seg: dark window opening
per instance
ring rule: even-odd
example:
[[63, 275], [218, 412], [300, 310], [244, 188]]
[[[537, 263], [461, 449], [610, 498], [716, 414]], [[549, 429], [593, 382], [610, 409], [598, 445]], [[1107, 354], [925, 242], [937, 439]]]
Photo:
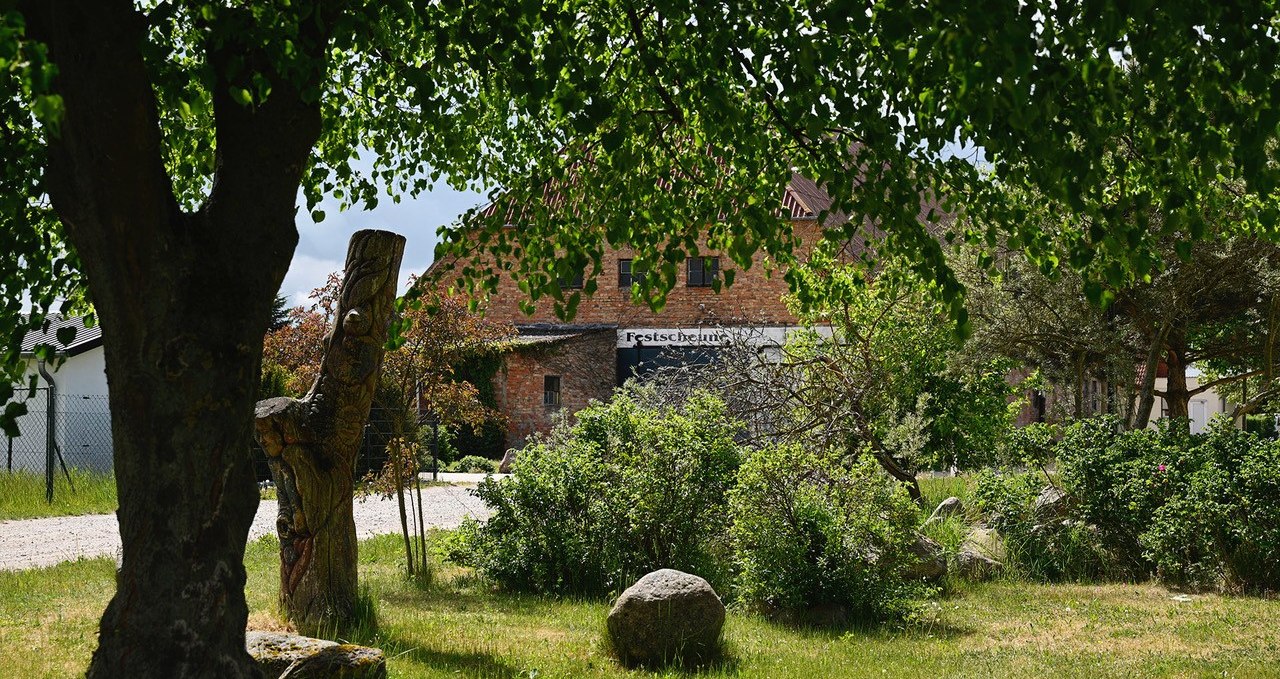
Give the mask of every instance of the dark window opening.
[[719, 262], [718, 257], [695, 257], [687, 259], [687, 287], [710, 287], [718, 276], [719, 270]]
[[561, 289], [582, 289], [584, 286], [584, 274], [580, 272], [570, 278], [561, 278], [558, 282]]
[[548, 375], [544, 377], [544, 387], [543, 404], [546, 406], [553, 406], [557, 407], [561, 405], [561, 376]]
[[629, 259], [620, 259], [618, 263], [619, 265], [619, 287], [631, 287], [633, 283], [642, 283], [645, 275], [644, 269], [633, 267], [633, 260]]

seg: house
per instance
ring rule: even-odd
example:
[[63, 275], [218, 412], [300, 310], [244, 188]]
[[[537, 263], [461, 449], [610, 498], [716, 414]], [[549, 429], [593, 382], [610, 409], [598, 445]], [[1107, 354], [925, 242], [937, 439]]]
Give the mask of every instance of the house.
[[[51, 315], [42, 329], [30, 332], [23, 338], [21, 348], [27, 370], [14, 398], [27, 404], [28, 413], [18, 418], [19, 436], [5, 440], [5, 464], [8, 471], [23, 470], [43, 473], [49, 464], [63, 464], [99, 472], [109, 472], [112, 468], [112, 439], [104, 354], [100, 326], [86, 326], [82, 318]], [[54, 347], [59, 360], [47, 364], [36, 357], [35, 347], [46, 344]], [[75, 328], [74, 339], [67, 343], [58, 341], [58, 333], [67, 328]], [[37, 387], [33, 390], [27, 389], [33, 376]]]
[[[642, 376], [664, 364], [714, 359], [715, 350], [733, 337], [747, 337], [766, 346], [782, 344], [799, 322], [784, 301], [789, 288], [778, 270], [769, 275], [770, 265], [760, 253], [750, 268], [737, 270], [733, 284], [716, 293], [711, 286], [729, 262], [707, 246], [705, 236], [699, 243], [699, 256], [687, 258], [660, 314], [632, 301], [632, 282], [644, 273], [633, 268], [633, 252], [628, 248], [605, 248], [596, 293], [583, 297], [571, 324], [557, 319], [548, 300], [540, 300], [531, 316], [519, 309], [525, 296], [512, 278], [503, 276], [496, 292], [484, 300], [486, 319], [513, 324], [519, 334], [509, 345], [493, 378], [494, 407], [509, 418], [504, 445], [518, 448], [531, 434], [548, 431], [559, 414], [576, 412], [593, 400], [608, 400], [614, 389], [634, 374]], [[828, 214], [822, 224], [818, 219], [832, 201], [815, 183], [795, 174], [782, 197], [780, 210], [804, 245], [816, 242], [825, 228], [844, 221], [842, 216]], [[435, 262], [425, 275], [429, 278], [441, 262]], [[583, 285], [579, 279], [566, 284], [571, 288]]]

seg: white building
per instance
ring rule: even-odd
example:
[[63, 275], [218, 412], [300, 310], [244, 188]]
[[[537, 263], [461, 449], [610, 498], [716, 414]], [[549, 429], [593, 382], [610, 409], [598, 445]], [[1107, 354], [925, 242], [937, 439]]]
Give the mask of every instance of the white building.
[[[1214, 417], [1225, 413], [1228, 417], [1235, 406], [1230, 403], [1213, 388], [1191, 396], [1188, 406], [1188, 411], [1191, 433], [1200, 433], [1206, 430], [1209, 423]], [[1186, 382], [1188, 390], [1194, 391], [1200, 387], [1201, 372], [1193, 367], [1187, 367]], [[1157, 418], [1168, 417], [1168, 406], [1165, 400], [1157, 395], [1153, 408], [1152, 427]], [[1167, 390], [1167, 377], [1157, 377], [1154, 387], [1157, 392]]]
[[[112, 442], [104, 355], [100, 326], [86, 327], [80, 318], [51, 316], [42, 331], [27, 333], [22, 342], [22, 354], [27, 364], [26, 374], [14, 398], [25, 401], [29, 412], [18, 419], [20, 436], [3, 441], [6, 469], [44, 473], [51, 452], [56, 465], [59, 452], [67, 466], [106, 472], [112, 469]], [[34, 348], [45, 343], [56, 348], [59, 359], [46, 364], [35, 357]], [[75, 328], [75, 338], [65, 345], [57, 340], [57, 331], [69, 327]], [[36, 388], [33, 392], [28, 390], [30, 376], [35, 376]]]

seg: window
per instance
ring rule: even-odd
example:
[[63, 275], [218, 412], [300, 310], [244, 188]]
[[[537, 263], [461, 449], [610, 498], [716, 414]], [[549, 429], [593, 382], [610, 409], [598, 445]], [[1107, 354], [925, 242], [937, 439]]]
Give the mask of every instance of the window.
[[550, 406], [559, 407], [561, 404], [561, 376], [548, 375], [544, 377], [544, 389], [543, 402], [544, 406]]
[[629, 259], [620, 259], [618, 263], [619, 267], [619, 287], [631, 287], [633, 283], [639, 283], [643, 281], [645, 273], [643, 269], [633, 267], [633, 260]]
[[584, 286], [584, 274], [580, 272], [570, 278], [560, 278], [558, 282], [560, 287], [563, 289], [582, 289]]
[[687, 259], [687, 287], [710, 287], [719, 274], [718, 257], [695, 257]]

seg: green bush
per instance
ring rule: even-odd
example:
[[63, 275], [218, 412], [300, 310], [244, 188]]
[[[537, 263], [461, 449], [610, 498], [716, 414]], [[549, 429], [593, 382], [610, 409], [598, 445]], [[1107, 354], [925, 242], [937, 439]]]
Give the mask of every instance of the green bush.
[[913, 609], [912, 604], [923, 592], [921, 585], [907, 582], [903, 576], [913, 562], [909, 548], [913, 541], [918, 511], [900, 484], [888, 480], [869, 456], [849, 467], [837, 454], [791, 445], [753, 452], [740, 471], [737, 487], [730, 493], [736, 561], [739, 571], [739, 593], [746, 601], [774, 612], [797, 612], [834, 606], [857, 619], [876, 620], [899, 617]]
[[1038, 473], [1004, 473], [985, 471], [978, 476], [974, 496], [974, 504], [986, 518], [987, 524], [998, 531], [1004, 540], [1006, 552], [1006, 567], [1031, 579], [1045, 581], [1092, 581], [1119, 574], [1116, 560], [1104, 544], [1096, 528], [1073, 518], [1036, 516], [1035, 503], [1045, 485], [1045, 477]]
[[976, 497], [989, 522], [1004, 534], [1014, 564], [1036, 579], [1140, 578], [1154, 574], [1170, 584], [1197, 588], [1218, 587], [1232, 590], [1269, 591], [1280, 589], [1280, 444], [1233, 428], [1228, 421], [1218, 421], [1206, 434], [1190, 435], [1184, 422], [1163, 421], [1153, 430], [1122, 431], [1113, 417], [1085, 420], [1068, 427], [1054, 449], [1062, 487], [1069, 495], [1067, 517], [1036, 517], [1032, 508], [1043, 481], [1031, 476], [985, 474], [979, 481]]
[[466, 473], [496, 473], [498, 466], [497, 461], [474, 455], [468, 455], [448, 465], [447, 471], [451, 472]]
[[1096, 527], [1100, 538], [1117, 561], [1116, 566], [1137, 576], [1151, 569], [1140, 537], [1150, 526], [1156, 510], [1185, 486], [1185, 472], [1193, 466], [1195, 442], [1185, 430], [1169, 420], [1161, 420], [1155, 430], [1122, 431], [1117, 421], [1110, 416], [1085, 420], [1069, 426], [1055, 450], [1062, 484], [1071, 494], [1078, 520]]
[[620, 392], [608, 403], [595, 403], [577, 414], [576, 423], [559, 425], [548, 438], [529, 445], [516, 458], [511, 479], [482, 481], [475, 492], [494, 513], [485, 524], [470, 524], [465, 528], [466, 560], [505, 588], [523, 591], [601, 595], [620, 590], [651, 570], [667, 567], [702, 575], [723, 592], [728, 582], [726, 494], [733, 483], [740, 456], [733, 438], [739, 427], [727, 417], [723, 403], [705, 394], [696, 395], [679, 408], [641, 407], [632, 393]]
[[1280, 444], [1219, 424], [1202, 437], [1193, 437], [1196, 445], [1188, 456], [1173, 465], [1157, 468], [1155, 475], [1179, 489], [1154, 511], [1153, 521], [1140, 538], [1160, 577], [1170, 583], [1197, 588], [1222, 587], [1230, 590], [1269, 591], [1280, 589]]

